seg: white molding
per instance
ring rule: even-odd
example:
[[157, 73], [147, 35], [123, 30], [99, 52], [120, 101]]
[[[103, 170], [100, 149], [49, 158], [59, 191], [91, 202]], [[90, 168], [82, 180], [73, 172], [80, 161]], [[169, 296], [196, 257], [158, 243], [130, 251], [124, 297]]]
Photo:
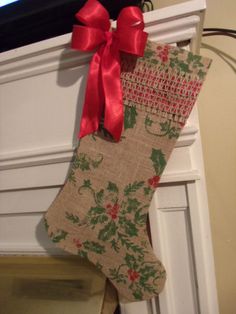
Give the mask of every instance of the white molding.
[[[92, 53], [83, 53], [76, 51], [70, 50], [70, 42], [71, 34], [67, 34], [58, 37], [15, 49], [1, 54], [0, 69], [0, 84], [40, 74], [61, 69], [76, 67], [87, 64], [91, 58]], [[154, 12], [145, 13], [146, 25], [145, 29], [149, 34], [149, 39], [171, 43], [192, 38], [196, 35], [196, 31], [199, 20], [199, 16], [189, 16], [160, 24], [163, 22], [159, 17], [158, 11], [152, 11]]]
[[[178, 19], [184, 16], [187, 16], [197, 14], [202, 11], [206, 10], [206, 1], [204, 0], [190, 0], [192, 1], [187, 0], [187, 1], [175, 5], [171, 5], [163, 8], [158, 9], [158, 21], [160, 22], [164, 22]], [[146, 13], [144, 17], [145, 23], [151, 23], [156, 19], [155, 12], [156, 11], [153, 11]]]
[[206, 196], [202, 184], [202, 179], [198, 182], [192, 183], [191, 182], [187, 183], [187, 189], [189, 204], [190, 216], [192, 233], [194, 252], [196, 270], [197, 276], [196, 276], [198, 287], [202, 287], [198, 290], [200, 313], [215, 314], [219, 313], [217, 298], [215, 272], [214, 261], [213, 257], [211, 236], [208, 206]]
[[39, 245], [33, 245], [35, 246], [29, 245], [15, 245], [10, 243], [6, 243], [4, 244], [0, 244], [0, 256], [3, 255], [25, 255], [29, 256], [32, 255], [36, 255], [51, 256], [51, 255], [55, 256], [59, 255], [62, 256], [67, 255], [65, 256], [70, 255], [70, 254], [55, 247], [49, 247], [45, 248]]
[[198, 171], [199, 170], [190, 170], [188, 171], [184, 171], [174, 172], [166, 174], [164, 173], [161, 178], [160, 183], [161, 184], [171, 183], [186, 182], [195, 181], [200, 179], [200, 175]]
[[30, 150], [18, 151], [13, 152], [9, 153], [0, 154], [0, 170], [14, 169], [19, 168], [33, 166], [53, 163], [62, 162], [68, 162], [72, 159], [75, 148], [71, 145], [62, 145], [51, 147], [44, 147]]
[[[74, 151], [76, 147], [71, 144], [66, 145], [60, 145], [52, 147], [44, 147], [35, 149], [19, 151], [15, 151], [8, 153], [4, 153], [0, 154], [0, 170], [14, 169], [32, 166], [42, 165], [61, 162], [70, 162], [73, 156]], [[180, 136], [175, 146], [175, 147], [179, 147], [190, 146], [194, 143], [195, 139], [195, 134], [199, 131], [196, 127], [192, 125], [187, 125], [182, 131]]]
[[[40, 170], [36, 169], [34, 172], [33, 167], [30, 167], [31, 171], [30, 176], [24, 180], [19, 180], [19, 175], [21, 178], [21, 173], [12, 173], [9, 179], [10, 182], [14, 182], [12, 184], [8, 182], [4, 183], [4, 179], [0, 184], [0, 192], [3, 191], [5, 192], [14, 190], [15, 191], [26, 189], [41, 188], [60, 187], [64, 185], [66, 179], [62, 171], [56, 178], [55, 176], [55, 169], [52, 169], [52, 174], [55, 178], [50, 182], [49, 180], [45, 183], [41, 180], [34, 180], [35, 177]], [[201, 178], [198, 170], [195, 169], [187, 171], [178, 171], [165, 174], [165, 173], [161, 176], [160, 184], [172, 183], [185, 182], [189, 182], [198, 180]], [[63, 168], [69, 168], [69, 162], [68, 165], [63, 166]], [[2, 179], [6, 178], [2, 172]], [[56, 164], [52, 164], [52, 168]], [[6, 174], [7, 176], [10, 174]], [[50, 177], [50, 172], [49, 175]]]

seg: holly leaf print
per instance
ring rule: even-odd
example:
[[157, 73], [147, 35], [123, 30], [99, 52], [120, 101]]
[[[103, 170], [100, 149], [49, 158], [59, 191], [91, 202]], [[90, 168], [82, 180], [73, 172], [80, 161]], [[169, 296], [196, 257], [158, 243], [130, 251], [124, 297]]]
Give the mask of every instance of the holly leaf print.
[[104, 195], [104, 191], [102, 188], [100, 191], [96, 193], [96, 199], [98, 204], [100, 205], [102, 203]]
[[165, 156], [160, 149], [154, 149], [153, 147], [152, 152], [150, 158], [152, 160], [154, 169], [155, 169], [156, 175], [160, 176], [162, 173], [164, 169], [166, 164], [165, 157]]
[[137, 211], [136, 211], [134, 219], [135, 223], [141, 225], [146, 225], [147, 215], [148, 214], [142, 214], [142, 210], [140, 209]]
[[128, 199], [127, 203], [128, 201], [127, 208], [127, 212], [129, 212], [129, 213], [136, 210], [140, 205], [141, 204], [137, 199], [133, 198], [134, 199], [128, 198]]
[[83, 187], [87, 187], [90, 188], [91, 186], [91, 181], [89, 180], [84, 180], [84, 182]]
[[145, 49], [144, 53], [144, 57], [146, 58], [150, 58], [153, 57], [154, 53], [154, 51], [150, 49]]
[[130, 184], [125, 187], [124, 192], [125, 196], [127, 196], [131, 193], [135, 192], [139, 189], [144, 185], [144, 181], [138, 181], [140, 182], [135, 181], [134, 183]]
[[121, 234], [119, 231], [118, 234], [118, 239], [120, 240], [121, 244], [127, 248], [127, 250], [131, 250], [136, 253], [138, 253], [142, 255], [144, 254], [144, 252], [143, 248], [137, 245], [130, 241], [129, 237], [127, 235]]
[[116, 184], [111, 182], [108, 182], [108, 186], [107, 189], [108, 191], [118, 193], [118, 188]]
[[190, 71], [189, 66], [189, 65], [183, 62], [179, 62], [178, 67], [179, 65], [180, 70], [186, 73], [190, 73], [193, 71]]
[[130, 236], [130, 237], [135, 236], [138, 234], [138, 229], [137, 229], [135, 224], [129, 220], [124, 217], [120, 217], [119, 222], [120, 226], [124, 229], [125, 233]]
[[103, 240], [101, 241], [106, 241], [110, 239], [110, 238], [116, 234], [116, 231], [118, 228], [115, 223], [114, 221], [110, 221], [102, 230], [101, 229], [98, 235], [98, 239]]
[[76, 168], [80, 168], [82, 171], [89, 170], [90, 170], [89, 163], [89, 161], [87, 159], [85, 154], [81, 153], [79, 154], [77, 154], [79, 155], [75, 157], [73, 168], [78, 169]]
[[140, 282], [143, 283], [147, 282], [149, 279], [150, 278], [154, 278], [156, 275], [156, 271], [153, 266], [149, 266], [147, 265], [142, 268], [140, 268], [141, 277], [140, 278]]
[[137, 290], [133, 292], [133, 295], [136, 300], [142, 300], [143, 296], [143, 292], [142, 294], [141, 290]]
[[96, 242], [92, 241], [85, 241], [83, 244], [85, 249], [89, 250], [90, 251], [94, 252], [98, 254], [101, 254], [105, 252], [105, 247]]
[[167, 121], [163, 122], [160, 122], [160, 126], [161, 132], [165, 132], [169, 130], [169, 122]]
[[52, 240], [54, 243], [57, 243], [61, 241], [61, 240], [65, 240], [66, 237], [68, 233], [63, 230], [59, 230], [56, 235], [53, 235]]
[[123, 274], [119, 274], [119, 269], [112, 268], [114, 269], [109, 269], [110, 275], [110, 279], [112, 280], [116, 280], [117, 283], [124, 283], [125, 285], [126, 281], [125, 276]]
[[137, 265], [135, 257], [129, 254], [126, 254], [125, 259], [126, 263], [128, 267], [129, 268], [134, 270], [137, 269], [138, 265]]
[[131, 128], [133, 128], [135, 126], [136, 122], [136, 118], [137, 114], [136, 109], [135, 107], [131, 107], [125, 106], [124, 121], [124, 128], [125, 130]]
[[205, 72], [200, 69], [197, 74], [198, 74], [198, 75], [200, 79], [204, 79], [204, 78], [206, 74], [206, 72]]
[[153, 122], [153, 120], [151, 120], [151, 118], [147, 115], [145, 119], [145, 125], [148, 126], [152, 126]]
[[87, 252], [82, 250], [78, 250], [78, 256], [82, 257], [83, 258], [88, 258], [87, 253]]
[[49, 226], [46, 219], [44, 217], [44, 225], [46, 230], [48, 231]]
[[111, 243], [111, 246], [118, 254], [119, 250], [119, 246], [118, 246], [116, 241], [115, 240], [114, 238], [110, 243]]
[[99, 223], [101, 224], [107, 221], [108, 219], [109, 218], [105, 215], [98, 215], [96, 216], [91, 218], [90, 223], [92, 225], [92, 229], [94, 229], [95, 225], [97, 225]]
[[101, 207], [91, 207], [88, 213], [90, 215], [92, 215], [101, 214], [105, 212], [105, 208]]
[[193, 63], [193, 67], [194, 67], [198, 66], [203, 67], [203, 64], [200, 62], [202, 58], [201, 56], [195, 55], [193, 53], [189, 52], [188, 55], [187, 62], [189, 63]]
[[144, 195], [149, 195], [152, 191], [153, 190], [149, 187], [144, 187]]
[[76, 224], [80, 222], [80, 220], [78, 216], [71, 214], [70, 215], [67, 211], [66, 214], [66, 218], [72, 222], [74, 224]]

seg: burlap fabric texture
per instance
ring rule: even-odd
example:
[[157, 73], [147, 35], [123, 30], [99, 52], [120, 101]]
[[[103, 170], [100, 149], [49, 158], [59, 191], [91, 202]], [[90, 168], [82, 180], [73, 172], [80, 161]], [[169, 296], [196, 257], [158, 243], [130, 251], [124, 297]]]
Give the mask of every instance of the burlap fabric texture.
[[146, 48], [144, 57], [137, 60], [127, 55], [122, 57], [122, 81], [124, 100], [124, 128], [120, 142], [111, 141], [102, 126], [99, 132], [87, 136], [80, 141], [67, 182], [48, 210], [45, 216], [45, 223], [49, 236], [56, 245], [66, 251], [86, 258], [103, 272], [126, 300], [135, 301], [148, 299], [159, 294], [164, 286], [166, 275], [165, 269], [153, 252], [147, 235], [146, 224], [148, 210], [152, 197], [175, 144], [195, 102], [210, 64], [210, 60], [195, 55], [190, 52], [166, 45], [148, 42]]

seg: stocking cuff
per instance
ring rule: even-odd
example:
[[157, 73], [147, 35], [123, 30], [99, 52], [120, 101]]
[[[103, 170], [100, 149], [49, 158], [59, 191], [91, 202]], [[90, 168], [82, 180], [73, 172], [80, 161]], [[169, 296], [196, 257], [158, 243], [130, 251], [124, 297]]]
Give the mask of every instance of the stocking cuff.
[[144, 57], [137, 59], [131, 56], [125, 55], [122, 56], [122, 71], [121, 76], [123, 91], [123, 97], [124, 105], [130, 106], [134, 106], [141, 110], [148, 112], [155, 113], [159, 115], [184, 124], [186, 121], [195, 103], [210, 65], [211, 61], [210, 59], [196, 55], [191, 52], [165, 44], [155, 43], [148, 41], [146, 47]]

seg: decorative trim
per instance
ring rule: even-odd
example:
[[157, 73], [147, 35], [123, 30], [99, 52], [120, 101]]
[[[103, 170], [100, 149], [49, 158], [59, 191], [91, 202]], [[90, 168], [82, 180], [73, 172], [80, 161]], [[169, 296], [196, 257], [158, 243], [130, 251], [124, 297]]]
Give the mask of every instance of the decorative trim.
[[[53, 71], [74, 67], [76, 67], [88, 64], [91, 58], [92, 53], [81, 53], [71, 50], [69, 45], [71, 34], [67, 34], [38, 43], [36, 43], [10, 51], [1, 54], [0, 70], [0, 84]], [[186, 16], [179, 19], [167, 22], [162, 20], [157, 14], [157, 11], [144, 13], [146, 25], [145, 29], [149, 34], [149, 40], [162, 41], [168, 43], [172, 43], [188, 39], [192, 39], [196, 34], [196, 29], [199, 22], [199, 16]], [[115, 26], [115, 21], [112, 26]]]
[[14, 169], [19, 168], [42, 165], [61, 162], [70, 162], [72, 158], [75, 148], [71, 145], [59, 145], [61, 146], [50, 147], [31, 150], [28, 150], [10, 153], [0, 154], [0, 170]]
[[19, 246], [14, 244], [14, 245], [7, 243], [3, 244], [0, 244], [0, 255], [15, 255], [19, 256], [26, 255], [47, 255], [45, 256], [52, 255], [56, 256], [58, 255], [62, 256], [63, 255], [69, 255], [69, 254], [57, 248], [52, 247], [44, 248], [43, 247], [39, 245], [31, 246], [23, 245], [25, 246], [19, 245]]
[[[14, 169], [33, 166], [43, 165], [61, 162], [70, 162], [73, 156], [74, 151], [76, 147], [68, 144], [69, 145], [62, 145], [51, 147], [21, 151], [17, 151], [9, 153], [0, 154], [0, 170]], [[198, 130], [195, 126], [191, 125], [186, 125], [183, 130], [175, 146], [175, 147], [179, 147], [190, 146], [194, 143], [195, 139], [195, 134], [197, 134]]]
[[198, 180], [201, 178], [199, 173], [198, 170], [189, 170], [191, 171], [174, 172], [167, 174], [164, 173], [161, 178], [160, 183], [161, 184], [171, 183], [184, 182], [190, 182]]
[[[200, 179], [201, 177], [198, 170], [192, 170], [188, 171], [185, 171], [173, 172], [165, 174], [165, 172], [162, 176], [160, 181], [160, 185], [168, 183], [188, 182], [192, 182]], [[4, 185], [0, 186], [0, 192], [5, 192], [15, 190], [13, 191], [18, 191], [27, 189], [27, 187], [18, 185], [19, 186], [15, 186], [12, 188], [11, 186], [6, 187], [5, 188]], [[34, 184], [31, 183], [30, 188], [48, 188], [55, 187], [55, 185], [56, 184], [50, 183], [52, 184], [49, 183], [42, 185], [40, 181], [40, 183], [34, 182]], [[64, 182], [59, 182], [56, 186], [57, 187], [59, 188], [63, 186]], [[27, 215], [31, 213], [27, 212], [24, 214]], [[14, 173], [12, 176], [12, 181], [14, 178]]]

